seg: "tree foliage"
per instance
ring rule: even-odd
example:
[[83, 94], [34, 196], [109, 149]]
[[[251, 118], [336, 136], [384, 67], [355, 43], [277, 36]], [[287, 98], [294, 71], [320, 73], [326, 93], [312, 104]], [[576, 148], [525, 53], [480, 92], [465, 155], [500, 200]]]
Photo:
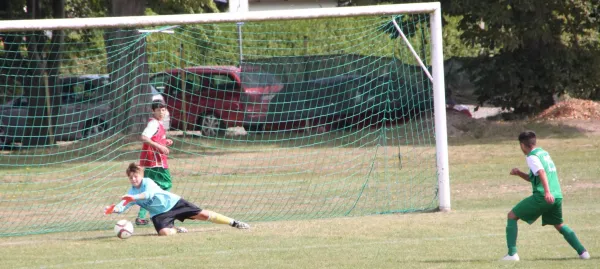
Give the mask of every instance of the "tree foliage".
[[[579, 97], [600, 99], [600, 74], [599, 16], [600, 0], [464, 0], [458, 1], [442, 0], [444, 16], [444, 51], [446, 58], [456, 56], [476, 58], [467, 66], [478, 89], [479, 102], [514, 108], [517, 112], [530, 113], [538, 111], [552, 104], [552, 96], [567, 93]], [[306, 21], [286, 22], [264, 25], [260, 31], [253, 31], [254, 24], [247, 24], [242, 27], [244, 38], [243, 53], [247, 55], [264, 55], [268, 52], [274, 56], [305, 54], [342, 53], [345, 46], [337, 46], [351, 41], [363, 29], [355, 28], [341, 30], [331, 26], [327, 20], [317, 21]], [[185, 62], [213, 64], [215, 59], [225, 59], [232, 64], [239, 63], [238, 36], [234, 25], [211, 25], [179, 27], [173, 36], [153, 34], [120, 39], [124, 42], [149, 42], [145, 52], [150, 63], [154, 63], [155, 51], [169, 51], [170, 63], [178, 65], [181, 44], [185, 43]], [[217, 8], [212, 0], [141, 0], [133, 1], [111, 0], [64, 0], [64, 17], [82, 17], [172, 14], [218, 12]], [[103, 31], [95, 30], [65, 31], [62, 47], [60, 73], [108, 72], [115, 68], [105, 59], [116, 56], [105, 50]], [[33, 39], [14, 39], [10, 42], [5, 42], [0, 54], [5, 67], [21, 67], [27, 57], [41, 56], [47, 57], [52, 40], [46, 35], [39, 33]], [[0, 0], [0, 19], [15, 19], [32, 18], [32, 8], [23, 9], [33, 4], [37, 6], [35, 18], [55, 18], [54, 7], [58, 0]], [[417, 30], [412, 38], [421, 45], [419, 49], [422, 54], [427, 42]], [[44, 53], [33, 53], [35, 48], [28, 45], [25, 40], [45, 43], [37, 50]], [[331, 33], [325, 42], [312, 33], [327, 30]], [[368, 0], [364, 1], [353, 1], [359, 4], [373, 4], [391, 1]], [[430, 2], [426, 0], [391, 0], [395, 3]], [[136, 12], [128, 11], [127, 5], [135, 2], [138, 7]], [[123, 3], [117, 6], [119, 14], [109, 8], [116, 2]], [[151, 71], [162, 71], [163, 67], [151, 64]], [[349, 24], [361, 18], [347, 18]], [[371, 51], [355, 51], [370, 55]], [[378, 31], [376, 26], [369, 31]], [[5, 41], [11, 37], [4, 36]]]
[[[113, 108], [111, 118], [111, 125], [116, 130], [122, 130], [127, 133], [140, 133], [143, 125], [135, 124], [143, 121], [146, 109], [151, 100], [151, 91], [148, 81], [149, 70], [147, 48], [147, 36], [134, 29], [107, 29], [104, 34], [107, 64], [107, 69], [112, 81], [111, 85], [114, 96], [118, 96], [122, 98], [113, 98]], [[121, 16], [140, 16], [149, 13], [167, 14], [180, 13], [201, 13], [218, 11], [212, 1], [204, 0], [200, 1], [186, 0], [108, 0], [108, 15], [116, 17]]]
[[158, 14], [187, 14], [210, 13], [215, 13], [219, 12], [215, 4], [212, 0], [148, 0], [148, 7], [154, 12]]
[[442, 0], [443, 10], [451, 15], [462, 15], [458, 29], [463, 31], [461, 37], [465, 43], [478, 44], [483, 48], [482, 55], [468, 67], [477, 89], [479, 103], [487, 103], [513, 109], [519, 113], [535, 113], [553, 104], [552, 96], [568, 93], [586, 97], [597, 97], [600, 86], [600, 65], [598, 37], [598, 19], [594, 12], [599, 0], [548, 0], [544, 1], [532, 0], [468, 0], [460, 1]]
[[[94, 29], [77, 30], [0, 33], [3, 47], [0, 51], [0, 79], [4, 88], [9, 88], [16, 83], [23, 86], [19, 92], [28, 96], [32, 104], [30, 113], [35, 122], [28, 123], [33, 137], [45, 138], [51, 130], [51, 125], [46, 118], [46, 89], [50, 89], [52, 100], [56, 98], [54, 83], [60, 74], [111, 73], [115, 96], [123, 96], [115, 99], [113, 106], [118, 109], [110, 111], [117, 115], [111, 125], [115, 129], [122, 130], [116, 124], [124, 124], [128, 126], [138, 126], [134, 124], [128, 124], [124, 119], [130, 120], [129, 114], [141, 114], [133, 104], [146, 103], [139, 98], [149, 97], [150, 90], [140, 85], [147, 85], [147, 60], [144, 37], [134, 29], [109, 29], [105, 31]], [[0, 2], [0, 19], [84, 18], [89, 17], [144, 15], [148, 9], [150, 13], [169, 14], [218, 12], [212, 0], [26, 0], [5, 0]], [[41, 141], [25, 141], [24, 144], [41, 144], [51, 142], [47, 140]], [[122, 50], [123, 46], [133, 48], [128, 50]], [[50, 107], [55, 108], [59, 107], [51, 103]], [[48, 83], [45, 82], [44, 77], [48, 77]]]

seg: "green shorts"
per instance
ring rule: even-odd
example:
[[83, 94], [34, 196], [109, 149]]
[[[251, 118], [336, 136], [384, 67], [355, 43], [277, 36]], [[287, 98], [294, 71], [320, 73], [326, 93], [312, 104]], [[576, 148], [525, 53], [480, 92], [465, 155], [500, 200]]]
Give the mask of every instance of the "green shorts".
[[151, 168], [145, 168], [144, 171], [144, 177], [152, 179], [161, 189], [169, 191], [172, 187], [172, 181], [170, 173], [168, 169], [165, 169], [161, 167], [153, 167]]
[[556, 198], [553, 204], [548, 204], [545, 200], [543, 196], [536, 195], [532, 195], [524, 199], [515, 206], [512, 211], [516, 216], [529, 224], [533, 224], [541, 215], [542, 217], [542, 225], [557, 225], [563, 223], [562, 212], [562, 198]]

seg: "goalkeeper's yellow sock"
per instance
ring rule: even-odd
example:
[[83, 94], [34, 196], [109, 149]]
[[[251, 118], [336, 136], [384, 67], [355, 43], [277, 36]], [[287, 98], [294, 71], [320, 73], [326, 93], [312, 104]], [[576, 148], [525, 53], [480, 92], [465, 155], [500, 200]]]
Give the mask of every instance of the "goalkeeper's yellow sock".
[[227, 224], [232, 225], [234, 221], [233, 219], [218, 213], [212, 212], [210, 212], [209, 215], [208, 221], [218, 224]]

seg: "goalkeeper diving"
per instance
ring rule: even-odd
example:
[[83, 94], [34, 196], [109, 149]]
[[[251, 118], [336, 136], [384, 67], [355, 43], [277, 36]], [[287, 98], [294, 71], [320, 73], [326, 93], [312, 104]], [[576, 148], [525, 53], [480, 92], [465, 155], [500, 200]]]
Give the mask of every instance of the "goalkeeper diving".
[[124, 197], [122, 201], [111, 209], [110, 207], [105, 208], [105, 214], [116, 213], [124, 213], [130, 206], [137, 205], [147, 210], [150, 214], [151, 220], [158, 234], [163, 236], [189, 232], [183, 227], [175, 227], [174, 222], [176, 219], [182, 222], [187, 219], [209, 221], [218, 224], [227, 224], [235, 228], [242, 229], [249, 229], [251, 226], [245, 223], [206, 209], [202, 209], [177, 195], [168, 191], [161, 189], [152, 179], [143, 177], [143, 168], [132, 162], [125, 171], [132, 186]]

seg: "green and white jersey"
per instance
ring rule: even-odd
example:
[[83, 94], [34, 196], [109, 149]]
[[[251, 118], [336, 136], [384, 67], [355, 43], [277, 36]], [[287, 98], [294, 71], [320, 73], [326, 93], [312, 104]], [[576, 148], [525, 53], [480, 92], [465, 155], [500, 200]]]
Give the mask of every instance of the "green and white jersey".
[[562, 194], [558, 178], [557, 171], [556, 167], [550, 156], [547, 152], [540, 148], [535, 148], [527, 155], [526, 160], [528, 165], [530, 169], [529, 178], [532, 184], [533, 192], [534, 195], [539, 195], [544, 196], [544, 190], [543, 186], [539, 177], [539, 170], [544, 170], [546, 174], [550, 191], [552, 195], [556, 198], [562, 198]]

